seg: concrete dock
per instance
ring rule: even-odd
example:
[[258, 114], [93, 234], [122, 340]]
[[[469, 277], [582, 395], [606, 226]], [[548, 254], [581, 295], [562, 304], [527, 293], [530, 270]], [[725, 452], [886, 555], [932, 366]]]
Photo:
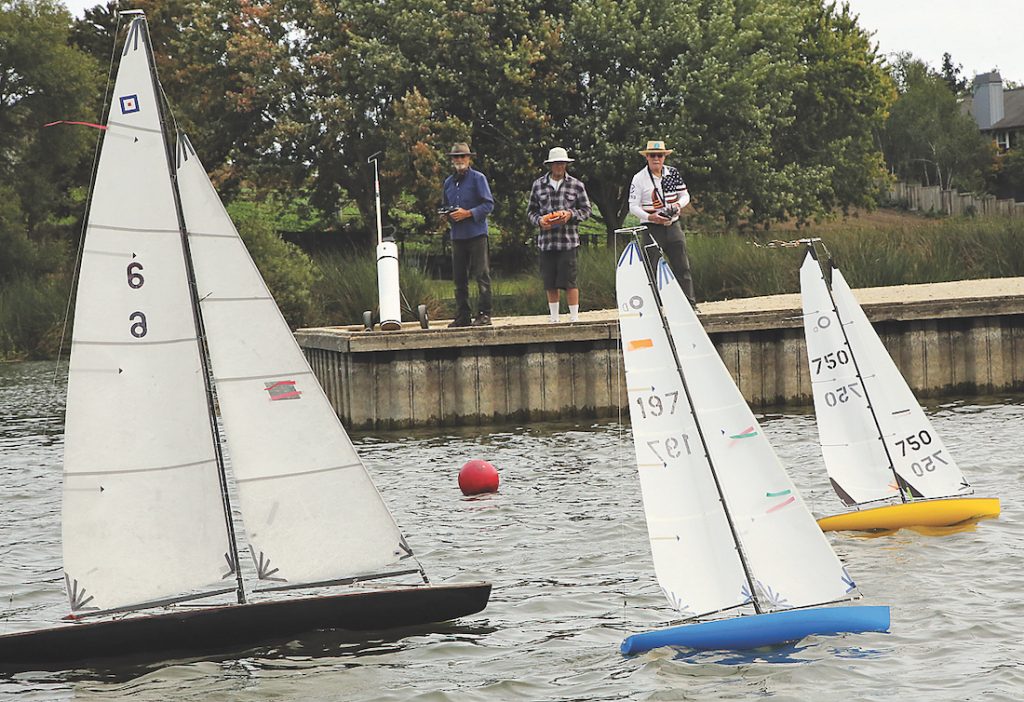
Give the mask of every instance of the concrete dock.
[[[446, 329], [447, 321], [433, 322], [428, 330], [411, 323], [394, 332], [365, 331], [359, 326], [300, 329], [295, 335], [336, 411], [350, 429], [384, 429], [617, 416], [626, 399], [615, 309], [582, 313], [578, 324], [548, 324], [546, 316], [495, 318], [493, 327]], [[918, 397], [985, 395], [1024, 389], [1024, 277], [854, 290], [856, 297]], [[755, 409], [811, 402], [799, 294], [701, 303], [701, 319], [741, 391]]]

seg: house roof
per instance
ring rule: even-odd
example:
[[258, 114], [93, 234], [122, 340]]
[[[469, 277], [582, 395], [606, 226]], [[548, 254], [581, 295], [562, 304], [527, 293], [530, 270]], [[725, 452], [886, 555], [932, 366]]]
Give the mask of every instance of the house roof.
[[1003, 94], [1004, 102], [1004, 118], [992, 125], [987, 131], [1021, 128], [1024, 127], [1024, 87], [1007, 90], [1004, 90]]

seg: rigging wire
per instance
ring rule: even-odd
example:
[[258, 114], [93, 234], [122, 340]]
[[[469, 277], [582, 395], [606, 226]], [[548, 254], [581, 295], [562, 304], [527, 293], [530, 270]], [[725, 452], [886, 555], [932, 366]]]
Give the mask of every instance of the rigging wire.
[[[82, 221], [75, 262], [67, 298], [67, 303], [63, 320], [61, 334], [56, 357], [52, 385], [56, 385], [67, 328], [78, 277], [80, 274], [85, 235], [89, 216], [89, 211], [95, 186], [100, 148], [104, 134], [105, 126], [96, 139], [89, 186], [86, 199], [85, 211]], [[113, 79], [114, 66], [119, 44], [116, 39], [121, 29], [121, 13], [115, 10], [117, 17], [114, 34], [115, 40], [112, 46], [107, 80], [105, 88], [101, 110], [101, 124], [105, 124], [109, 116], [110, 103], [109, 96]]]

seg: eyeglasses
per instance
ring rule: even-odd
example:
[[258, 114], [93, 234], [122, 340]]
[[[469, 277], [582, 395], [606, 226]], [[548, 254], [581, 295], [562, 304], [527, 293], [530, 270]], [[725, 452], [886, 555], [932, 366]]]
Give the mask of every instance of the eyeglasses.
[[464, 154], [460, 155], [453, 155], [450, 157], [454, 160], [464, 159], [468, 159], [470, 156], [467, 154]]
[[655, 154], [651, 153], [653, 154], [646, 154], [647, 158], [656, 159], [664, 159], [666, 155], [661, 153]]

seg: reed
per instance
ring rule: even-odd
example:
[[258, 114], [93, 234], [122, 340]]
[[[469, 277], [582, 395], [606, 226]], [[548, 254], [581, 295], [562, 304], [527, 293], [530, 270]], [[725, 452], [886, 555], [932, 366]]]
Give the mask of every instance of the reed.
[[[371, 257], [332, 252], [319, 255], [313, 260], [320, 274], [313, 288], [317, 325], [341, 325], [361, 323], [363, 312], [367, 310], [376, 311], [378, 307], [378, 294], [376, 260]], [[399, 262], [399, 276], [402, 298], [402, 316], [405, 321], [415, 320], [415, 310], [419, 304], [426, 304], [429, 317], [436, 320], [445, 314], [445, 306], [436, 291], [437, 286], [424, 271], [417, 267]]]
[[60, 276], [47, 276], [42, 278], [17, 278], [5, 281], [0, 291], [0, 361], [53, 358], [57, 356], [67, 299], [68, 282]]

